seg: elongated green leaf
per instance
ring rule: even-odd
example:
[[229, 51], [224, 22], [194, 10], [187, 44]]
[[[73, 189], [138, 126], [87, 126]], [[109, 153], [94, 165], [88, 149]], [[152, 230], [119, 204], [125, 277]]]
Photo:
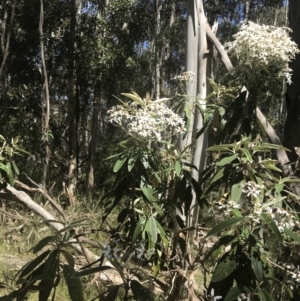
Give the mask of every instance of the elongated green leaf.
[[181, 172], [182, 166], [180, 161], [178, 160], [176, 160], [175, 165], [175, 171], [177, 176], [179, 176]]
[[15, 162], [16, 161], [11, 161], [14, 171], [16, 175], [19, 175], [19, 170]]
[[160, 234], [162, 240], [165, 246], [168, 246], [169, 242], [166, 234], [163, 228], [160, 223], [156, 220], [156, 223], [158, 231]]
[[100, 267], [96, 267], [82, 270], [74, 272], [74, 276], [79, 277], [85, 276], [101, 272], [111, 269], [113, 269], [112, 267], [108, 266], [98, 266]]
[[140, 219], [137, 224], [134, 231], [132, 238], [132, 243], [135, 243], [139, 235], [142, 233], [143, 229], [142, 224], [142, 220]]
[[151, 185], [144, 184], [146, 183], [142, 180], [141, 183], [140, 187], [143, 193], [148, 200], [148, 201], [152, 203], [153, 201], [153, 189]]
[[229, 258], [229, 256], [226, 258], [218, 264], [213, 274], [212, 280], [210, 281], [214, 282], [217, 282], [222, 280], [229, 276], [236, 268], [236, 261]]
[[68, 265], [64, 265], [63, 268], [63, 272], [64, 276], [68, 289], [69, 295], [72, 301], [84, 301], [83, 292], [81, 281], [79, 277], [74, 275], [74, 269]]
[[45, 265], [43, 271], [43, 275], [45, 275], [45, 278], [40, 281], [39, 286], [39, 301], [48, 301], [48, 299], [53, 288], [57, 270], [58, 270], [59, 263], [58, 252], [59, 251], [55, 250], [50, 253], [50, 254], [46, 261], [45, 260]]
[[73, 257], [70, 253], [65, 250], [61, 250], [61, 252], [65, 258], [68, 263], [68, 264], [70, 267], [70, 268], [74, 269], [75, 263], [75, 261]]
[[260, 299], [260, 300], [265, 301], [275, 301], [265, 289], [258, 288], [258, 291], [261, 298]]
[[19, 276], [19, 278], [23, 278], [24, 277], [30, 273], [41, 264], [42, 261], [49, 255], [50, 251], [51, 250], [47, 250], [41, 254], [37, 257], [31, 261], [26, 265], [23, 267], [21, 272]]
[[238, 153], [236, 153], [228, 157], [223, 158], [223, 159], [215, 164], [218, 166], [224, 166], [230, 163], [235, 160], [238, 156]]
[[116, 285], [112, 285], [114, 286], [110, 286], [108, 290], [108, 293], [105, 298], [101, 299], [103, 301], [115, 301], [118, 295], [119, 290], [120, 286]]
[[230, 197], [231, 195], [231, 200], [235, 202], [236, 203], [238, 203], [240, 201], [242, 193], [243, 187], [243, 185], [241, 185], [245, 182], [243, 181], [239, 182], [241, 183], [234, 184], [231, 188], [231, 192]]
[[248, 150], [248, 149], [243, 148], [240, 150], [242, 150], [246, 157], [249, 162], [252, 163], [253, 161], [252, 157], [249, 151]]
[[259, 282], [263, 281], [263, 277], [264, 275], [263, 270], [263, 266], [262, 261], [260, 257], [259, 251], [254, 247], [255, 248], [251, 248], [251, 259], [252, 269], [256, 277]]
[[117, 160], [113, 168], [113, 172], [118, 172], [127, 160], [127, 157], [125, 156], [123, 156]]
[[145, 106], [145, 104], [143, 100], [135, 93], [122, 93], [120, 94], [129, 98], [138, 104], [142, 106]]
[[135, 164], [137, 157], [135, 156], [131, 157], [130, 157], [128, 161], [128, 171], [130, 172], [133, 168]]
[[35, 253], [39, 252], [42, 249], [46, 246], [51, 242], [55, 240], [55, 236], [48, 236], [46, 237], [45, 237], [38, 242], [36, 246], [31, 249], [32, 252]]
[[280, 242], [284, 241], [283, 240], [282, 236], [277, 226], [271, 217], [264, 213], [262, 213], [261, 216], [261, 218], [265, 221], [268, 226], [272, 231], [275, 235], [279, 241]]
[[285, 234], [286, 234], [292, 238], [292, 239], [298, 243], [300, 243], [300, 236], [291, 230], [287, 228], [284, 228], [284, 230]]
[[241, 289], [240, 291], [239, 287], [232, 287], [228, 293], [227, 294], [224, 300], [225, 301], [232, 301], [236, 300], [238, 296], [242, 294]]
[[220, 169], [213, 177], [211, 181], [211, 185], [212, 184], [217, 181], [223, 177], [224, 177], [224, 175], [225, 167], [224, 167]]
[[208, 237], [212, 235], [214, 235], [219, 232], [229, 227], [239, 223], [244, 220], [245, 220], [245, 217], [234, 217], [230, 219], [223, 222], [222, 222], [216, 226], [208, 232], [206, 237]]
[[206, 151], [228, 151], [233, 150], [231, 149], [235, 146], [232, 144], [220, 144], [222, 145], [218, 145], [211, 147], [207, 148]]
[[157, 228], [156, 219], [151, 215], [148, 220], [146, 224], [146, 229], [150, 236], [151, 240], [155, 243], [157, 242], [157, 232], [158, 234]]
[[152, 293], [149, 289], [146, 288], [137, 281], [136, 280], [132, 280], [130, 284], [131, 289], [133, 293], [135, 300], [145, 300], [150, 301], [155, 300], [151, 297]]
[[107, 160], [109, 160], [117, 157], [124, 154], [124, 152], [120, 152], [122, 153], [115, 154], [108, 157], [104, 159], [104, 161]]

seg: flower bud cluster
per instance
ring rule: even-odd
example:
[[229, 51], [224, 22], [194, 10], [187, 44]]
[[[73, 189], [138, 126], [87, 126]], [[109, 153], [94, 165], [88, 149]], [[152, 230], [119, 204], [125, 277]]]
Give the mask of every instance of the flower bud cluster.
[[289, 67], [289, 63], [299, 51], [297, 44], [290, 39], [289, 35], [290, 29], [285, 27], [277, 27], [265, 25], [260, 25], [252, 22], [248, 22], [242, 24], [238, 33], [234, 35], [234, 41], [226, 44], [226, 47], [229, 52], [233, 53], [242, 64], [246, 66], [248, 73], [251, 69], [255, 72], [266, 71], [276, 77], [285, 77], [290, 84], [291, 82], [291, 70]]
[[142, 107], [133, 101], [126, 106], [118, 105], [112, 107], [108, 112], [108, 121], [119, 125], [131, 135], [143, 140], [153, 140], [160, 141], [162, 138], [162, 132], [169, 128], [173, 128], [176, 134], [185, 132], [186, 130], [185, 123], [183, 119], [164, 104], [157, 102], [150, 102]]
[[286, 273], [288, 277], [288, 281], [287, 282], [291, 284], [291, 283], [296, 285], [299, 286], [300, 284], [300, 267], [293, 264], [283, 263], [282, 266], [285, 270]]
[[248, 294], [243, 293], [237, 297], [237, 301], [251, 301], [250, 295]]

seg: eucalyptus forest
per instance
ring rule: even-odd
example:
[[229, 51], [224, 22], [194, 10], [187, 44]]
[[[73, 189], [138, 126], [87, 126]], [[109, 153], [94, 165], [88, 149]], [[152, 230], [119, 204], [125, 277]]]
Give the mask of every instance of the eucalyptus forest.
[[300, 122], [300, 2], [295, 0], [11, 0], [1, 0], [0, 5], [0, 240], [0, 300], [8, 301], [39, 300], [99, 300], [232, 301], [239, 300], [275, 301], [300, 300]]

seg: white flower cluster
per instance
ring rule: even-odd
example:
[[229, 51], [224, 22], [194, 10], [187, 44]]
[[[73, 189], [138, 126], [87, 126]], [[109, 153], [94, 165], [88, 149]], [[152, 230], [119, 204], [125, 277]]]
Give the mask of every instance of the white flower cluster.
[[231, 200], [227, 200], [223, 198], [216, 202], [217, 207], [219, 210], [223, 210], [224, 214], [228, 217], [231, 213], [231, 210], [235, 208], [239, 209], [243, 207], [243, 209], [247, 211], [247, 215], [254, 223], [258, 224], [262, 223], [260, 217], [262, 213], [269, 215], [277, 226], [280, 232], [284, 233], [284, 228], [292, 229], [296, 226], [300, 227], [300, 222], [296, 218], [294, 214], [283, 209], [278, 207], [264, 207], [262, 201], [259, 197], [262, 193], [264, 186], [256, 183], [252, 181], [249, 181], [243, 184], [243, 193], [248, 197], [248, 201], [244, 200], [237, 203]]
[[248, 196], [254, 196], [252, 197], [257, 198], [261, 193], [261, 189], [265, 188], [264, 187], [264, 186], [258, 184], [252, 181], [249, 181], [243, 184], [243, 192]]
[[249, 295], [249, 294], [242, 293], [242, 294], [237, 297], [237, 301], [251, 301], [251, 299]]
[[297, 267], [292, 264], [283, 263], [282, 267], [284, 268], [286, 273], [289, 277], [289, 281], [288, 279], [287, 283], [293, 283], [297, 285], [298, 287], [300, 284], [300, 268], [298, 265]]
[[[285, 77], [290, 84], [291, 82], [291, 70], [289, 67], [289, 61], [291, 61], [299, 51], [297, 44], [290, 39], [289, 34], [291, 29], [284, 27], [277, 27], [265, 25], [260, 25], [252, 22], [248, 22], [242, 24], [238, 33], [234, 35], [235, 40], [226, 44], [225, 46], [228, 51], [233, 53], [241, 62], [242, 64], [246, 64], [249, 70], [249, 64], [254, 72], [258, 72], [264, 70], [276, 77]], [[273, 74], [275, 70], [277, 74]]]
[[280, 232], [284, 233], [284, 228], [292, 229], [296, 226], [299, 226], [299, 222], [293, 214], [281, 208], [275, 207], [269, 207], [265, 209], [264, 208], [264, 212], [269, 215], [277, 226]]
[[175, 133], [184, 133], [186, 130], [185, 123], [183, 119], [164, 104], [159, 102], [150, 102], [142, 106], [141, 106], [134, 102], [130, 102], [127, 106], [118, 105], [111, 108], [108, 112], [109, 122], [118, 124], [131, 135], [143, 140], [155, 140], [160, 141], [162, 138], [162, 132], [171, 127], [174, 129]]

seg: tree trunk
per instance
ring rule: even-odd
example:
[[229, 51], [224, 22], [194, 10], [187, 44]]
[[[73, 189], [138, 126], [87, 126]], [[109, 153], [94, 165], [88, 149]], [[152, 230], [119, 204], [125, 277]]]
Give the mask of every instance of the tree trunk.
[[156, 21], [156, 39], [154, 47], [155, 51], [155, 80], [154, 87], [155, 91], [154, 93], [154, 97], [156, 100], [160, 98], [160, 79], [161, 57], [161, 53], [162, 51], [160, 47], [159, 43], [156, 42], [160, 40], [160, 36], [161, 16], [161, 8], [162, 10], [161, 4], [161, 0], [157, 0], [155, 1]]
[[95, 162], [95, 158], [97, 142], [98, 125], [98, 121], [100, 106], [100, 95], [99, 91], [100, 87], [96, 86], [95, 91], [95, 97], [93, 105], [93, 113], [91, 123], [91, 135], [89, 144], [88, 155], [88, 168], [86, 182], [86, 193], [90, 195], [93, 190], [94, 186], [94, 178]]
[[69, 139], [69, 146], [68, 169], [68, 179], [67, 192], [69, 199], [70, 205], [74, 205], [76, 201], [75, 192], [76, 194], [77, 178], [78, 147], [77, 126], [77, 119], [78, 103], [76, 99], [75, 74], [75, 55], [74, 55], [76, 46], [75, 41], [75, 37], [77, 14], [77, 9], [81, 1], [79, 0], [72, 0], [70, 30], [70, 45], [69, 52], [68, 75], [68, 117]]
[[178, 146], [180, 150], [191, 144], [192, 140], [194, 118], [194, 114], [193, 114], [195, 103], [197, 91], [197, 84], [198, 62], [198, 45], [199, 41], [198, 22], [197, 5], [198, 0], [187, 0], [187, 23], [186, 46], [186, 71], [190, 74], [189, 78], [187, 82], [187, 95], [186, 106], [189, 106], [189, 110], [191, 111], [189, 128], [187, 129], [187, 133], [185, 136], [181, 135], [178, 141]]
[[[205, 100], [207, 92], [207, 49], [206, 26], [206, 18], [204, 14], [203, 4], [202, 0], [198, 1], [199, 17], [199, 47], [198, 62], [199, 64], [197, 76], [197, 103], [201, 106], [202, 110], [206, 110], [206, 104]], [[194, 152], [192, 160], [192, 164], [196, 166], [198, 170], [192, 169], [192, 176], [197, 182], [199, 178], [199, 173], [204, 169], [205, 163], [206, 155], [205, 151], [207, 147], [207, 136], [205, 133], [193, 141]], [[190, 216], [189, 221], [187, 226], [190, 227], [196, 224], [198, 220], [199, 207], [196, 201], [196, 198], [194, 197], [191, 205], [192, 211]], [[199, 109], [195, 107], [194, 133], [199, 132], [203, 126], [203, 120], [202, 115]]]
[[10, 40], [12, 29], [15, 12], [16, 4], [17, 0], [14, 0], [11, 10], [11, 12], [10, 21], [9, 26], [7, 21], [8, 15], [7, 10], [8, 2], [6, 1], [3, 2], [4, 16], [2, 23], [2, 34], [1, 41], [2, 61], [0, 67], [0, 80], [2, 77], [3, 73], [5, 64], [8, 57]]
[[41, 55], [42, 73], [44, 84], [43, 83], [42, 100], [42, 105], [43, 133], [45, 148], [45, 159], [43, 171], [43, 179], [42, 177], [43, 188], [46, 189], [47, 187], [47, 183], [49, 168], [50, 154], [50, 150], [49, 139], [51, 139], [49, 130], [50, 108], [49, 86], [48, 81], [48, 76], [46, 66], [44, 51], [44, 40], [43, 33], [44, 15], [43, 0], [40, 0], [40, 14], [39, 27], [40, 41]]
[[[287, 86], [287, 106], [288, 112], [286, 121], [285, 126], [284, 134], [284, 138], [283, 145], [288, 148], [292, 151], [288, 153], [288, 155], [291, 162], [296, 161], [298, 156], [295, 151], [295, 147], [300, 147], [300, 136], [299, 132], [300, 126], [300, 64], [300, 54], [297, 54], [295, 59], [291, 62], [290, 66], [293, 71], [292, 78], [292, 84]], [[289, 0], [289, 16], [290, 26], [292, 30], [291, 36], [293, 41], [300, 45], [300, 0]]]

